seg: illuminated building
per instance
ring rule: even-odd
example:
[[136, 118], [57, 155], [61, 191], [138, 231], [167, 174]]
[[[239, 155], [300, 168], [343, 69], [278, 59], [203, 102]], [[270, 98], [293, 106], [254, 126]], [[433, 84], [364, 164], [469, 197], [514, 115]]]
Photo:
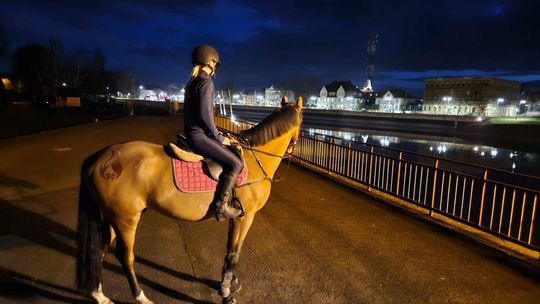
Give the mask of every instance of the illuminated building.
[[518, 82], [494, 78], [472, 77], [463, 77], [461, 78], [443, 78], [429, 79], [425, 80], [423, 112], [427, 114], [468, 115], [503, 116], [511, 116], [516, 114], [516, 107], [520, 99], [521, 84]]
[[143, 100], [154, 101], [164, 101], [168, 99], [168, 95], [163, 88], [162, 88], [158, 86], [146, 85], [148, 86], [143, 86], [139, 87], [139, 99]]
[[331, 83], [322, 87], [320, 91], [319, 98], [317, 102], [316, 108], [327, 109], [334, 110], [332, 109], [341, 110], [359, 110], [361, 105], [363, 102], [362, 93], [358, 87], [352, 84], [350, 80], [348, 81], [334, 81]]
[[266, 89], [265, 88], [264, 96], [264, 100], [261, 100], [263, 96], [257, 96], [258, 101], [257, 99], [258, 104], [264, 103], [264, 105], [269, 106], [279, 106], [282, 98], [283, 96], [287, 96], [288, 100], [291, 102], [295, 100], [295, 95], [294, 91], [280, 88], [275, 88], [272, 84], [272, 86]]
[[382, 91], [376, 99], [374, 104], [379, 105], [379, 111], [383, 112], [398, 113], [403, 109], [409, 105], [415, 103], [417, 99], [406, 92], [400, 89], [391, 89], [386, 91]]

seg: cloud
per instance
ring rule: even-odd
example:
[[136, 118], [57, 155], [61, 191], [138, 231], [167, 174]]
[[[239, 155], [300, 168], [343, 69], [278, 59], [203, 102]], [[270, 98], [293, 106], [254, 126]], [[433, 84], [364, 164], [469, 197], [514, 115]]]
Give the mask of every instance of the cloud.
[[533, 79], [540, 69], [540, 39], [538, 31], [540, 20], [536, 15], [540, 8], [540, 2], [531, 0], [511, 1], [470, 0], [440, 1], [419, 0], [401, 1], [380, 0], [376, 1], [259, 1], [255, 0], [175, 1], [160, 0], [150, 2], [141, 0], [57, 2], [21, 0], [2, 4], [0, 18], [4, 23], [12, 49], [29, 42], [46, 42], [53, 36], [62, 40], [68, 49], [85, 46], [91, 49], [99, 45], [105, 52], [112, 67], [128, 69], [146, 82], [166, 83], [178, 78], [178, 73], [189, 73], [191, 48], [204, 42], [215, 45], [222, 54], [224, 65], [218, 73], [218, 79], [234, 79], [236, 83], [251, 87], [260, 87], [305, 76], [316, 76], [324, 83], [334, 80], [350, 80], [360, 85], [365, 80], [367, 40], [371, 32], [379, 33], [379, 43], [375, 63], [375, 77], [379, 83], [411, 86], [432, 75], [479, 75]]

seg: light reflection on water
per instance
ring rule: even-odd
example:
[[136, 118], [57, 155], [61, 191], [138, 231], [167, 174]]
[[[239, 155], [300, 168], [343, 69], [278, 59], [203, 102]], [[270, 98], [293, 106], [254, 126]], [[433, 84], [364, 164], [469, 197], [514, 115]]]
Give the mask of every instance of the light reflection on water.
[[419, 153], [439, 157], [466, 162], [499, 169], [531, 175], [540, 176], [540, 154], [506, 149], [490, 146], [470, 144], [460, 139], [449, 139], [449, 141], [429, 139], [429, 135], [425, 139], [401, 137], [394, 133], [391, 135], [375, 134], [370, 131], [363, 131], [353, 132], [310, 128], [305, 130], [311, 135], [319, 134], [338, 137], [348, 141], [355, 141]]

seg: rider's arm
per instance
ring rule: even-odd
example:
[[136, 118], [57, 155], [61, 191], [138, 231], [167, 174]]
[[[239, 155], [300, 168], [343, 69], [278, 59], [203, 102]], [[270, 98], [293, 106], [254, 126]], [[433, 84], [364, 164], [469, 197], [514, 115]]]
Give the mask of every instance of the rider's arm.
[[199, 84], [200, 100], [200, 108], [201, 120], [204, 125], [205, 131], [208, 135], [214, 138], [220, 142], [224, 141], [225, 137], [220, 133], [215, 125], [213, 117], [213, 100], [214, 88], [212, 80], [208, 78], [204, 78]]

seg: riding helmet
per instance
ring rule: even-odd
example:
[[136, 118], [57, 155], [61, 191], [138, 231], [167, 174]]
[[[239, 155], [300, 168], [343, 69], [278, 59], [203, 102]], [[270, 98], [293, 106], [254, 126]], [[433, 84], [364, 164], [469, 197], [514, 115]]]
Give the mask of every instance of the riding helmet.
[[221, 65], [221, 64], [217, 50], [213, 47], [209, 45], [200, 45], [196, 47], [195, 48], [192, 53], [192, 62], [193, 66], [200, 64], [204, 65], [208, 64], [211, 60], [214, 60], [218, 66]]

